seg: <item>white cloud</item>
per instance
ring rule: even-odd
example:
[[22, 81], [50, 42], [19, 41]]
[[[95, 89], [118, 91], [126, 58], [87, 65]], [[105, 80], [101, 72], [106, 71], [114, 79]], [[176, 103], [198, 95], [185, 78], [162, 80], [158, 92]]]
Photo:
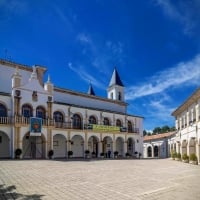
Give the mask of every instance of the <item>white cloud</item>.
[[161, 93], [166, 90], [170, 88], [171, 89], [181, 86], [185, 84], [192, 85], [197, 85], [199, 84], [200, 76], [200, 55], [198, 55], [190, 61], [186, 62], [182, 62], [176, 65], [175, 67], [164, 70], [157, 73], [154, 76], [150, 77], [148, 81], [141, 84], [137, 86], [131, 86], [127, 88], [126, 98], [127, 100], [131, 100], [145, 96]]
[[195, 26], [196, 28], [199, 24], [199, 19], [200, 15], [199, 13], [200, 6], [200, 2], [199, 0], [185, 1], [179, 1], [161, 0], [156, 0], [156, 4], [160, 6], [163, 10], [166, 16], [170, 17], [170, 18], [179, 22], [183, 25], [184, 33], [189, 35], [194, 33]]
[[[103, 42], [95, 40], [95, 37], [93, 37], [89, 34], [82, 32], [77, 35], [77, 39], [80, 43], [82, 46], [82, 52], [88, 59], [90, 61], [91, 67], [94, 67], [99, 70], [99, 72], [106, 76], [108, 75], [108, 70], [112, 68], [117, 64], [122, 63], [123, 57], [123, 50], [124, 46], [122, 42], [118, 41], [114, 42], [110, 40], [104, 41]], [[114, 61], [118, 63], [116, 63], [112, 62]]]
[[71, 70], [77, 74], [78, 74], [79, 77], [83, 80], [88, 83], [91, 82], [92, 84], [93, 85], [97, 87], [97, 88], [104, 89], [105, 87], [105, 86], [91, 75], [86, 71], [85, 70], [83, 66], [75, 67], [73, 66], [71, 62], [70, 63], [69, 61], [68, 66], [70, 69]]
[[65, 28], [67, 28], [68, 31], [73, 32], [74, 32], [74, 27], [73, 23], [75, 20], [74, 21], [75, 17], [74, 19], [75, 14], [71, 14], [69, 11], [65, 12], [64, 13], [63, 9], [56, 4], [54, 3], [51, 4], [53, 5], [50, 4], [55, 13], [64, 24]]
[[87, 35], [84, 33], [80, 33], [77, 37], [78, 40], [83, 43], [90, 43], [91, 45], [91, 40], [88, 35]]

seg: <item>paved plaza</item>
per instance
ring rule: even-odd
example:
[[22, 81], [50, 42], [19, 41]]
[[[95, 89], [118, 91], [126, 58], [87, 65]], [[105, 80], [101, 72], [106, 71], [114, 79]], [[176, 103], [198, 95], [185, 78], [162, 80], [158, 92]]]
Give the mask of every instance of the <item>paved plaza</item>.
[[141, 160], [107, 160], [85, 161], [67, 161], [45, 160], [0, 160], [0, 199], [24, 199], [28, 200], [32, 199], [63, 200], [135, 200], [151, 200], [155, 199], [170, 200], [200, 200], [200, 166], [174, 161], [168, 159], [152, 160]]

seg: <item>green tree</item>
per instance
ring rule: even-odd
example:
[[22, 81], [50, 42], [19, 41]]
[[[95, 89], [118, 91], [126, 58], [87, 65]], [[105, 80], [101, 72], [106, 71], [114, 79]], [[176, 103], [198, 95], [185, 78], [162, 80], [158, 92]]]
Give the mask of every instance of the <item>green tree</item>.
[[161, 133], [165, 133], [170, 131], [170, 127], [167, 125], [163, 126], [161, 129]]
[[155, 127], [153, 130], [153, 134], [152, 132], [153, 135], [161, 133], [161, 128], [159, 127]]

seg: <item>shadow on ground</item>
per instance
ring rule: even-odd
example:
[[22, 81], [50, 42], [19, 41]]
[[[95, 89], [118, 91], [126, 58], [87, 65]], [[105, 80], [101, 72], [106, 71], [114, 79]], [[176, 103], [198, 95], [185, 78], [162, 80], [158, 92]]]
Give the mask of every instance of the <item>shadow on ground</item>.
[[13, 185], [11, 186], [0, 185], [0, 199], [3, 200], [19, 199], [22, 200], [41, 200], [41, 197], [45, 195], [34, 194], [32, 195], [26, 195], [15, 192], [16, 188], [17, 187]]

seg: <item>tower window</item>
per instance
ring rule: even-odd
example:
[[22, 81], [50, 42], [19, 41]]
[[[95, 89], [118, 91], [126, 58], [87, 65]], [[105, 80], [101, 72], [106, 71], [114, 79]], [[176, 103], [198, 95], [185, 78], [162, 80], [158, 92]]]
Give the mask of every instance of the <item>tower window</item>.
[[118, 100], [121, 100], [121, 92], [118, 92]]
[[111, 99], [113, 99], [113, 93], [111, 93]]

